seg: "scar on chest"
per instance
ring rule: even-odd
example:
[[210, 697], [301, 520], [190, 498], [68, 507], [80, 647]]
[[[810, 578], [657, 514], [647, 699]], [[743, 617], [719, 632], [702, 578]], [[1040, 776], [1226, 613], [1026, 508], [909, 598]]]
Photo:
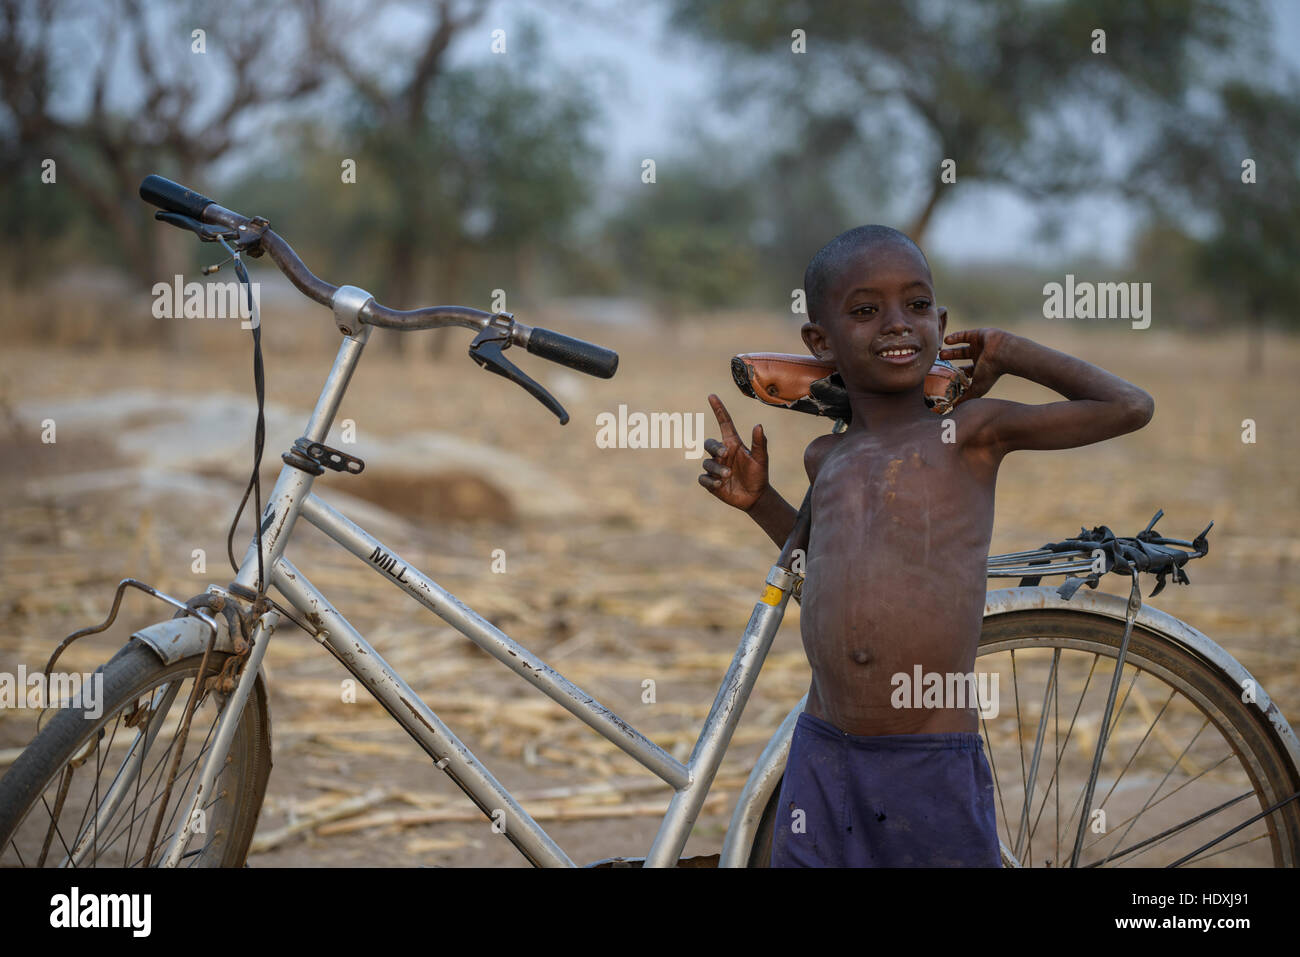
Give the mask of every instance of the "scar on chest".
[[[896, 458], [889, 461], [885, 468], [882, 478], [883, 501], [890, 502], [895, 498], [894, 487], [904, 466], [904, 459]], [[912, 451], [906, 461], [909, 468], [914, 469], [922, 468], [926, 464], [925, 460], [918, 451]]]

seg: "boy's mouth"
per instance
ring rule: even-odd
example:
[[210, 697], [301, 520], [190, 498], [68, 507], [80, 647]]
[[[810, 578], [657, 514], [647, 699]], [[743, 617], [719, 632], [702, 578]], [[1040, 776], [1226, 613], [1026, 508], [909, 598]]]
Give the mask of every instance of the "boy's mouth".
[[892, 364], [905, 365], [910, 363], [921, 353], [918, 345], [904, 343], [887, 346], [877, 350], [874, 354], [876, 358]]

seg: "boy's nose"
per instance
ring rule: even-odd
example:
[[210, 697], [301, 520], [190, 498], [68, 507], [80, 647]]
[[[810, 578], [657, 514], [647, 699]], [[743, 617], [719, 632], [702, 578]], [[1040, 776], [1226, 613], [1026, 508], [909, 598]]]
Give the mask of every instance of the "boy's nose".
[[885, 314], [884, 320], [880, 328], [880, 332], [903, 333], [910, 333], [912, 328], [905, 311], [900, 308], [888, 308]]

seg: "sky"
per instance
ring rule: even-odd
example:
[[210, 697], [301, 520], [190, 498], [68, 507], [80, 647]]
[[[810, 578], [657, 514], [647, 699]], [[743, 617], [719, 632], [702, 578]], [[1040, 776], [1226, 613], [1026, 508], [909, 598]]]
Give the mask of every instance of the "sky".
[[[662, 154], [684, 135], [685, 122], [694, 113], [719, 109], [712, 99], [714, 59], [702, 56], [687, 38], [676, 36], [665, 26], [662, 3], [626, 4], [619, 14], [599, 19], [571, 14], [562, 3], [546, 6], [541, 25], [557, 60], [596, 63], [618, 75], [618, 82], [596, 81], [610, 107], [605, 118], [610, 154], [606, 171], [612, 178], [629, 169], [639, 171], [640, 158]], [[1036, 233], [1037, 218], [1032, 205], [1010, 190], [972, 185], [938, 212], [926, 236], [926, 251], [951, 263], [966, 264], [1006, 260], [1056, 262], [1063, 256], [1123, 260], [1138, 221], [1119, 201], [1088, 197], [1071, 206], [1060, 243], [1048, 245]], [[1275, 26], [1273, 40], [1280, 59], [1294, 69], [1300, 69], [1300, 0], [1269, 0]]]
[[[547, 0], [529, 3], [497, 0], [483, 21], [466, 31], [453, 46], [453, 60], [482, 62], [493, 30], [502, 26], [510, 37], [525, 15], [536, 21], [544, 36], [548, 61], [580, 74], [604, 109], [598, 129], [606, 155], [605, 176], [607, 184], [635, 182], [643, 158], [672, 155], [690, 133], [691, 122], [702, 115], [709, 127], [731, 124], [731, 130], [741, 129], [714, 97], [722, 59], [688, 36], [678, 36], [666, 25], [666, 1], [607, 0], [608, 12], [596, 17], [590, 13], [592, 0]], [[1050, 245], [1038, 234], [1035, 207], [1009, 189], [970, 184], [951, 202], [941, 206], [924, 239], [928, 254], [954, 264], [1005, 261], [1051, 263], [1064, 257], [1123, 260], [1138, 221], [1120, 202], [1090, 196], [1070, 206], [1061, 238]], [[1271, 36], [1282, 65], [1300, 72], [1300, 0], [1266, 0], [1276, 24]], [[416, 42], [428, 27], [416, 4], [391, 8], [393, 12], [378, 21], [390, 40]], [[129, 89], [131, 51], [123, 48], [115, 75], [125, 78], [117, 93], [128, 100], [140, 91]], [[241, 155], [251, 162], [267, 162], [266, 155], [238, 151], [217, 167], [215, 180], [239, 168]], [[83, 108], [89, 82], [67, 82], [69, 109]], [[98, 49], [92, 37], [79, 35], [89, 27], [72, 23], [64, 32], [81, 49]], [[357, 36], [361, 66], [373, 67], [373, 52], [366, 37]], [[198, 84], [201, 94], [216, 95], [209, 78]], [[178, 37], [188, 54], [189, 36]]]

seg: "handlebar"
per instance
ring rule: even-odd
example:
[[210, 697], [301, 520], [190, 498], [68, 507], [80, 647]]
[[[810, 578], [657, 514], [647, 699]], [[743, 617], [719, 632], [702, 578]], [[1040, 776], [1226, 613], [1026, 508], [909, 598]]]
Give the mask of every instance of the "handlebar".
[[[331, 306], [338, 287], [314, 275], [284, 239], [273, 231], [265, 219], [246, 217], [195, 191], [155, 174], [145, 177], [138, 190], [142, 199], [164, 211], [154, 216], [172, 225], [190, 229], [184, 218], [229, 230], [223, 238], [231, 239], [237, 247], [256, 257], [265, 253], [302, 294], [324, 306]], [[509, 341], [544, 359], [596, 377], [611, 378], [618, 368], [618, 354], [599, 345], [511, 320]], [[359, 321], [369, 325], [406, 331], [457, 325], [481, 331], [492, 323], [497, 314], [462, 306], [439, 306], [410, 310], [399, 310], [386, 307], [371, 298], [360, 311]]]

